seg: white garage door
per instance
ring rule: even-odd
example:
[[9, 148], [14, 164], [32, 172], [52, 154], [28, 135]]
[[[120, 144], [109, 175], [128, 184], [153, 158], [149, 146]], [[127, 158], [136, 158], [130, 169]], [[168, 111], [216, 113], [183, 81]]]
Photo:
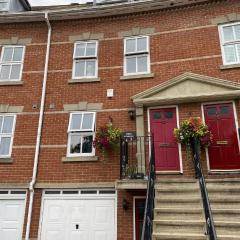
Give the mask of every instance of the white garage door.
[[45, 198], [43, 202], [42, 224], [41, 235], [41, 240], [115, 240], [115, 198], [87, 197], [84, 198], [79, 196], [73, 197], [68, 197], [61, 196], [57, 199]]
[[0, 239], [3, 240], [18, 240], [22, 239], [22, 232], [24, 219], [25, 199], [0, 199]]

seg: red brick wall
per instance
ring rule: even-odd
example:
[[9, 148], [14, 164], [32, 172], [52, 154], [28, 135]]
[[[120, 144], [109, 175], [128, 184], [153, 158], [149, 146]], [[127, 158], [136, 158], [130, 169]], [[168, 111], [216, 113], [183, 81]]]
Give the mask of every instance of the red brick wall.
[[[128, 108], [134, 107], [130, 97], [149, 88], [186, 72], [190, 72], [224, 79], [239, 82], [239, 68], [221, 70], [222, 60], [217, 26], [211, 25], [211, 19], [217, 16], [235, 12], [240, 13], [240, 3], [236, 0], [229, 0], [189, 7], [154, 12], [146, 14], [133, 14], [128, 16], [112, 17], [97, 19], [52, 22], [53, 32], [48, 75], [46, 103], [40, 155], [38, 179], [39, 183], [87, 182], [114, 181], [119, 178], [119, 157], [117, 152], [104, 158], [100, 157], [98, 162], [89, 162], [63, 163], [60, 159], [66, 155], [67, 130], [69, 114], [63, 111], [63, 104], [75, 104], [82, 101], [103, 103], [103, 112], [97, 113], [97, 128], [105, 124], [111, 115], [114, 125], [126, 131], [135, 130], [135, 122], [128, 119]], [[0, 86], [0, 104], [6, 104], [24, 106], [24, 114], [18, 116], [14, 139], [13, 158], [13, 164], [0, 164], [0, 182], [16, 182], [29, 183], [32, 171], [36, 135], [42, 83], [47, 34], [47, 28], [45, 23], [20, 23], [18, 24], [2, 24], [0, 28], [1, 38], [10, 38], [16, 36], [22, 38], [32, 38], [32, 42], [27, 48], [24, 62], [23, 79], [24, 84], [20, 86]], [[127, 80], [122, 81], [119, 77], [123, 75], [123, 39], [118, 38], [117, 32], [130, 30], [134, 27], [155, 27], [155, 34], [150, 36], [151, 71], [156, 75], [151, 79]], [[73, 44], [67, 39], [71, 35], [78, 35], [85, 32], [99, 32], [104, 33], [104, 39], [99, 42], [99, 76], [102, 82], [67, 84], [72, 74], [72, 66]], [[132, 239], [132, 225], [129, 223], [126, 230], [126, 223], [132, 219], [131, 211], [123, 212], [120, 206], [123, 193], [119, 192], [118, 239]], [[195, 104], [179, 104], [180, 121], [191, 116], [201, 116], [201, 107], [199, 102]], [[37, 192], [35, 200], [32, 230], [32, 236], [37, 237], [41, 193]], [[193, 167], [190, 159], [186, 159], [186, 152], [183, 148], [183, 160], [184, 176], [193, 176]], [[109, 87], [114, 89], [114, 96], [111, 100], [106, 97], [106, 91]], [[131, 200], [130, 194], [126, 192], [126, 197]], [[50, 109], [50, 104], [54, 104], [56, 108]], [[237, 101], [238, 116], [240, 105]], [[204, 160], [204, 167], [206, 173], [206, 161]], [[37, 110], [31, 107], [36, 104]], [[53, 147], [49, 145], [62, 145]]]

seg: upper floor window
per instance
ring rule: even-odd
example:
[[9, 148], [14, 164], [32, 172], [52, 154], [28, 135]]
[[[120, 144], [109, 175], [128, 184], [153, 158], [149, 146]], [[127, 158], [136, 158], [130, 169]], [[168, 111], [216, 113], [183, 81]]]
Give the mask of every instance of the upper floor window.
[[98, 42], [96, 41], [86, 41], [88, 42], [81, 41], [83, 42], [76, 42], [74, 48], [74, 52], [73, 61], [74, 59], [73, 68], [73, 79], [80, 78], [95, 78], [97, 77], [98, 63], [97, 57], [98, 47]]
[[14, 81], [19, 80], [21, 79], [23, 64], [24, 53], [25, 47], [23, 46], [4, 46], [2, 49], [1, 59], [0, 66], [0, 81], [10, 81], [8, 80]]
[[11, 155], [12, 145], [13, 141], [13, 137], [15, 125], [16, 117], [15, 115], [0, 115], [0, 157], [10, 157]]
[[149, 43], [149, 37], [147, 36], [136, 36], [138, 37], [125, 38], [124, 41], [124, 75], [128, 75], [143, 74], [150, 73], [150, 64]]
[[0, 12], [3, 11], [8, 11], [9, 9], [9, 0], [0, 0]]
[[220, 33], [221, 47], [222, 48], [223, 62], [225, 65], [232, 64], [239, 64], [240, 62], [240, 23], [236, 23], [232, 24], [228, 24], [220, 26], [220, 30], [219, 28]]
[[76, 112], [70, 114], [70, 117], [68, 129], [68, 146], [67, 155], [70, 156], [91, 156], [95, 155], [95, 149], [93, 146], [93, 142], [95, 134], [95, 125], [96, 113], [92, 112]]

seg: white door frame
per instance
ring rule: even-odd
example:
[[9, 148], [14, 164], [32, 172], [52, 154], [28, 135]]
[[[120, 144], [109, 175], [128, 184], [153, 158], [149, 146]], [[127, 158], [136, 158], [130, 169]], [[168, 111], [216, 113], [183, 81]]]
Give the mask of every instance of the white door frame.
[[[147, 109], [148, 127], [148, 135], [150, 136], [151, 131], [150, 120], [150, 111], [153, 109], [170, 108], [175, 108], [176, 110], [176, 117], [177, 125], [178, 129], [180, 125], [179, 116], [179, 109], [178, 105], [164, 105], [166, 106], [162, 106], [148, 107]], [[181, 145], [182, 144], [178, 143], [179, 157], [180, 167], [180, 171], [157, 171], [157, 173], [174, 173], [178, 173], [183, 174], [183, 165], [182, 152]], [[149, 144], [149, 151], [150, 150], [151, 144]], [[149, 152], [150, 154], [150, 151]]]
[[[205, 123], [204, 106], [207, 105], [214, 105], [221, 104], [232, 103], [233, 109], [234, 118], [236, 130], [238, 143], [239, 152], [240, 150], [240, 140], [238, 132], [239, 125], [238, 122], [237, 114], [235, 101], [233, 100], [229, 101], [223, 101], [207, 102], [201, 103], [201, 107], [202, 117], [203, 123]], [[222, 169], [217, 169], [211, 170], [210, 165], [210, 161], [208, 152], [208, 148], [205, 148], [206, 157], [207, 163], [207, 168], [209, 173], [213, 172], [233, 172], [240, 171], [240, 169], [220, 170]]]
[[133, 199], [133, 240], [136, 240], [136, 223], [135, 219], [136, 217], [135, 212], [136, 208], [135, 210], [136, 204], [136, 199], [146, 199], [146, 196], [134, 196]]
[[[62, 191], [81, 190], [79, 189], [45, 189], [47, 190], [42, 189], [42, 193], [41, 204], [40, 214], [38, 232], [38, 240], [41, 240], [41, 235], [43, 219], [44, 208], [44, 204], [45, 200], [91, 200], [98, 199], [105, 200], [103, 199], [110, 200], [114, 200], [114, 213], [115, 217], [114, 221], [115, 221], [114, 231], [114, 235], [115, 235], [113, 240], [117, 240], [117, 209], [118, 203], [117, 205], [118, 196], [118, 192], [114, 189], [110, 189], [116, 191], [115, 194], [108, 195], [108, 194], [99, 195], [97, 194], [85, 194], [81, 195], [75, 194], [65, 194], [67, 195], [59, 194], [51, 194], [47, 195], [46, 196], [45, 191]], [[95, 189], [80, 189], [83, 190], [97, 190]], [[96, 189], [99, 190], [110, 190], [108, 189]]]

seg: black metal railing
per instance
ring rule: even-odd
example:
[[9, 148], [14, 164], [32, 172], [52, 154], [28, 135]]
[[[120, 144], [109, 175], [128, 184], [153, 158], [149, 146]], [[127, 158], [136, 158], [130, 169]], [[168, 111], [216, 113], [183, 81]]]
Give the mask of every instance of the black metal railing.
[[154, 212], [154, 208], [155, 188], [155, 180], [156, 176], [155, 171], [155, 160], [154, 141], [152, 137], [151, 149], [149, 166], [148, 181], [147, 191], [145, 207], [144, 218], [142, 232], [141, 240], [152, 240], [153, 224]]
[[200, 187], [203, 203], [204, 210], [205, 214], [206, 225], [207, 229], [207, 233], [209, 236], [209, 240], [217, 240], [217, 236], [213, 219], [207, 190], [206, 186], [205, 177], [204, 177], [201, 163], [200, 154], [200, 142], [198, 138], [193, 138], [191, 144], [193, 155], [194, 164], [196, 176], [199, 180]]
[[150, 137], [148, 136], [139, 136], [137, 137], [121, 137], [120, 142], [120, 179], [144, 179], [147, 175], [148, 171], [149, 155], [149, 149]]

